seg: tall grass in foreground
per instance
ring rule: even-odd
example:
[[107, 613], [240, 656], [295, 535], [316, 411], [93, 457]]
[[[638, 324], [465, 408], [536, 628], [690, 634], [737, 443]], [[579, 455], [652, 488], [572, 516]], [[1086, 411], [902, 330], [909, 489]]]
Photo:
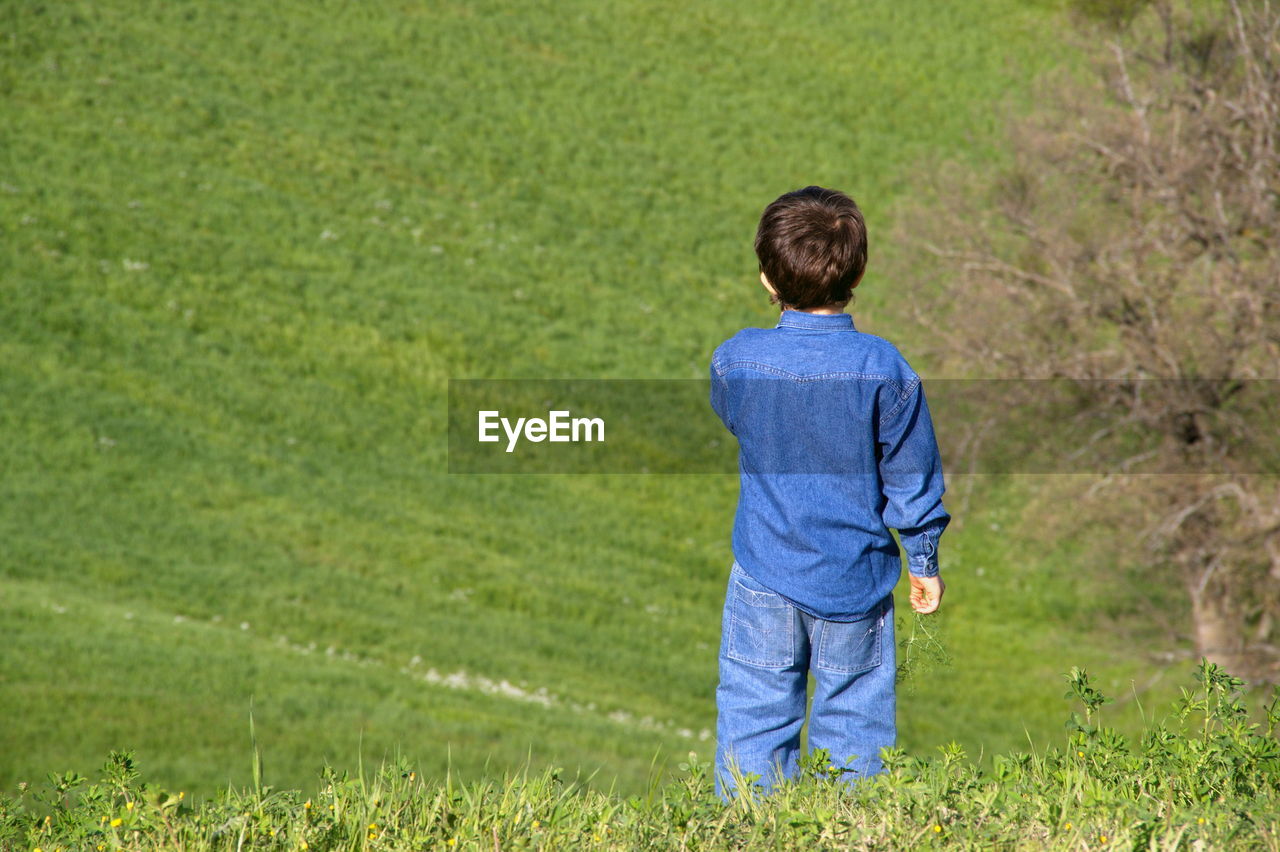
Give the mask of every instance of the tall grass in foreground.
[[886, 774], [848, 788], [820, 751], [807, 759], [802, 778], [765, 797], [746, 795], [726, 807], [714, 795], [709, 763], [691, 753], [677, 781], [628, 799], [585, 789], [554, 770], [468, 784], [426, 783], [403, 761], [384, 766], [373, 775], [324, 772], [321, 794], [307, 800], [297, 791], [271, 789], [256, 771], [254, 786], [193, 807], [179, 794], [143, 784], [129, 754], [113, 753], [96, 784], [74, 774], [50, 775], [51, 787], [37, 792], [23, 785], [16, 797], [0, 797], [0, 848], [117, 850], [188, 849], [356, 850], [461, 849], [792, 849], [964, 847], [991, 848], [1280, 849], [1280, 752], [1275, 735], [1280, 718], [1280, 687], [1276, 687], [1262, 723], [1251, 722], [1242, 700], [1242, 681], [1203, 661], [1195, 682], [1164, 721], [1151, 723], [1135, 743], [1100, 724], [1100, 710], [1107, 700], [1078, 668], [1068, 675], [1069, 693], [1084, 709], [1071, 715], [1066, 748], [997, 757], [990, 772], [969, 763], [957, 745], [930, 759], [908, 757], [901, 749], [886, 752]]

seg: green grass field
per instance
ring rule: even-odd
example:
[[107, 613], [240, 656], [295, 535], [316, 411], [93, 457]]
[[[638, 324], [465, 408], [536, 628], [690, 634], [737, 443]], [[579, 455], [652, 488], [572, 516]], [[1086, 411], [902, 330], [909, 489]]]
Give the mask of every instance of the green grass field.
[[1280, 749], [1274, 733], [1280, 720], [1280, 688], [1275, 689], [1258, 724], [1248, 724], [1241, 681], [1208, 662], [1196, 667], [1174, 712], [1149, 720], [1140, 737], [1131, 739], [1106, 726], [1098, 712], [1107, 699], [1082, 671], [1069, 673], [1073, 728], [1062, 741], [1036, 751], [1001, 754], [986, 768], [974, 765], [954, 743], [931, 757], [912, 756], [897, 748], [883, 751], [886, 772], [849, 786], [819, 751], [802, 760], [799, 776], [762, 796], [745, 793], [724, 804], [714, 794], [711, 763], [689, 753], [668, 783], [655, 783], [638, 796], [590, 790], [555, 767], [462, 781], [453, 775], [427, 780], [401, 759], [342, 773], [326, 768], [315, 793], [274, 789], [256, 772], [251, 786], [198, 803], [145, 777], [128, 753], [114, 752], [92, 779], [73, 772], [51, 774], [47, 782], [0, 795], [0, 844], [7, 848], [210, 852], [241, 849], [363, 852], [438, 849], [780, 850], [923, 849], [1078, 850], [1082, 849], [1275, 850], [1280, 844]]
[[[872, 266], [855, 311], [860, 326], [896, 339], [908, 355], [927, 333], [898, 314], [886, 267], [909, 268], [911, 247], [873, 241], [940, 158], [989, 169], [1002, 158], [1002, 110], [1027, 108], [1034, 75], [1071, 57], [1054, 36], [1063, 23], [1050, 5], [1019, 2], [699, 3], [42, 3], [19, 0], [0, 8], [0, 735], [0, 785], [98, 766], [110, 749], [132, 748], [151, 779], [201, 796], [250, 779], [250, 705], [270, 784], [307, 788], [325, 762], [342, 768], [400, 753], [430, 775], [451, 767], [465, 778], [552, 763], [592, 774], [594, 786], [636, 790], [691, 749], [710, 754], [716, 648], [736, 482], [732, 476], [462, 476], [445, 474], [445, 389], [448, 378], [702, 378], [711, 349], [740, 326], [772, 324], [749, 244], [760, 208], [782, 191], [813, 182], [842, 187], [859, 199], [872, 229]], [[902, 745], [917, 752], [955, 738], [977, 757], [1059, 735], [1063, 670], [1084, 665], [1115, 695], [1157, 673], [1138, 642], [1149, 628], [1109, 591], [1112, 567], [1096, 547], [1019, 541], [1023, 504], [1037, 483], [1018, 479], [973, 483], [943, 550], [949, 590], [942, 628], [954, 663], [919, 679], [900, 705]], [[1136, 725], [1136, 704], [1112, 721]]]

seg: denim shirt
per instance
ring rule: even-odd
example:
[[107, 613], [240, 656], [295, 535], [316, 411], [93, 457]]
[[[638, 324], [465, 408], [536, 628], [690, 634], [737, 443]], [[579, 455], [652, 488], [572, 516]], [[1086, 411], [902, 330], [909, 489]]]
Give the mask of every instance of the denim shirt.
[[951, 518], [942, 505], [944, 483], [938, 449], [920, 380], [894, 346], [884, 339], [857, 331], [849, 314], [819, 315], [786, 309], [774, 329], [746, 328], [716, 348], [711, 364], [711, 406], [739, 442], [740, 494], [732, 537], [734, 558], [749, 575], [811, 615], [833, 621], [852, 620], [870, 611], [894, 588], [901, 574], [901, 554], [889, 530], [897, 529], [912, 574], [924, 577], [938, 574], [938, 539]]

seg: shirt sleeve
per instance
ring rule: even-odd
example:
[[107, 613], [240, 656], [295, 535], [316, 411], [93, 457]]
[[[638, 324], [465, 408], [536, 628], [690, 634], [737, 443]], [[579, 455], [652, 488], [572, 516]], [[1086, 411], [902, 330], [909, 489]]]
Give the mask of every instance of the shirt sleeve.
[[898, 530], [899, 538], [907, 556], [909, 573], [919, 577], [932, 577], [939, 573], [938, 542], [951, 517], [941, 503], [945, 488], [940, 457], [931, 419], [922, 388], [917, 377], [906, 393], [880, 418], [877, 455], [885, 502], [882, 517], [888, 527]]
[[717, 371], [713, 360], [710, 370], [710, 402], [713, 409], [729, 431], [733, 434], [734, 428], [727, 410], [727, 382]]

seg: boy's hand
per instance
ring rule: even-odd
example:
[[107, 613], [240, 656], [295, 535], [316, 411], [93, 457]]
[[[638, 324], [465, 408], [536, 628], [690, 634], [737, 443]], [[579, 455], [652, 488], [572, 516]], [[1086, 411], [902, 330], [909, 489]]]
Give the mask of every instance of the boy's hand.
[[923, 614], [932, 613], [938, 609], [944, 591], [945, 585], [940, 576], [928, 577], [919, 577], [912, 575], [909, 577], [911, 586], [910, 599], [910, 605], [915, 612]]

